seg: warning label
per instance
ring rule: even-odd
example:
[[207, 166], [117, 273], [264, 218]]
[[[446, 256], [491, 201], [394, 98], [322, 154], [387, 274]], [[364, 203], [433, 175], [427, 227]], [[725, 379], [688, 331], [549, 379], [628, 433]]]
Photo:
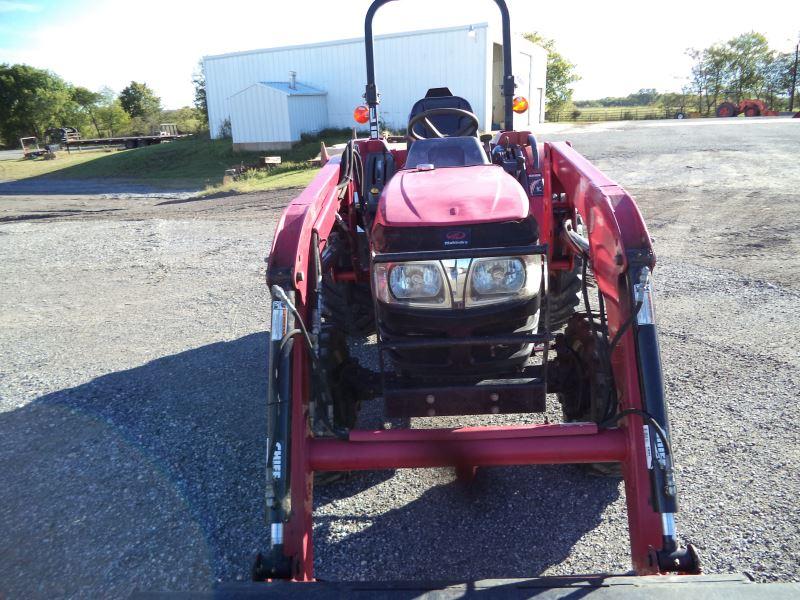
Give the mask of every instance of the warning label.
[[649, 426], [647, 425], [643, 425], [644, 442], [647, 464], [647, 469], [653, 469], [653, 460]]

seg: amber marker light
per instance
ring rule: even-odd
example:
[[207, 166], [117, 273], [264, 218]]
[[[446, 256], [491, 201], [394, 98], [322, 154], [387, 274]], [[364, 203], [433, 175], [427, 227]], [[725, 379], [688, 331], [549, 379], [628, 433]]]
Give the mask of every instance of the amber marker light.
[[353, 117], [356, 122], [360, 124], [366, 124], [369, 120], [369, 110], [367, 106], [361, 105], [355, 108], [353, 113]]
[[515, 113], [520, 114], [525, 112], [529, 109], [529, 104], [526, 98], [522, 96], [516, 96], [513, 100], [512, 108]]

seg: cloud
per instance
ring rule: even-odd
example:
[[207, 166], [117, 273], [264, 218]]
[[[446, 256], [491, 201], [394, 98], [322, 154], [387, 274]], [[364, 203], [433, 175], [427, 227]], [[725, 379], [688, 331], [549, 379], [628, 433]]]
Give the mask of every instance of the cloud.
[[0, 13], [13, 12], [23, 12], [34, 13], [42, 10], [41, 6], [27, 2], [22, 2], [6, 0], [0, 0]]

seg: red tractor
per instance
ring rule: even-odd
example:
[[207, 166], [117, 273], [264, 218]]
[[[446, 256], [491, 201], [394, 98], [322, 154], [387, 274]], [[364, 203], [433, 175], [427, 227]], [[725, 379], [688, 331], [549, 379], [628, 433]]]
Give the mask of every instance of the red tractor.
[[[284, 210], [275, 235], [266, 273], [272, 296], [267, 445], [267, 517], [271, 534], [269, 549], [258, 555], [252, 572], [256, 581], [313, 582], [312, 490], [315, 472], [452, 466], [467, 481], [479, 466], [584, 463], [624, 477], [632, 565], [636, 575], [699, 574], [699, 559], [692, 546], [680, 547], [676, 532], [677, 492], [653, 303], [654, 253], [650, 236], [633, 198], [565, 142], [539, 143], [530, 132], [513, 130], [514, 112], [525, 109], [526, 99], [515, 96], [509, 16], [505, 0], [495, 0], [502, 14], [504, 73], [504, 130], [479, 139], [480, 122], [468, 102], [444, 87], [432, 89], [411, 108], [405, 145], [393, 148], [379, 134], [379, 96], [374, 73], [372, 22], [376, 11], [390, 0], [374, 0], [366, 15], [366, 106], [356, 110], [368, 119], [370, 138], [350, 140], [344, 153], [328, 161], [310, 185]], [[358, 429], [357, 416], [362, 401], [382, 397], [387, 417], [434, 417], [544, 412], [548, 394], [560, 404], [564, 422], [484, 427]], [[378, 372], [369, 371], [349, 355], [347, 337], [377, 333]]]
[[737, 104], [727, 101], [722, 103], [716, 108], [716, 117], [735, 117], [743, 113], [746, 117], [769, 116], [779, 116], [779, 111], [770, 110], [762, 100], [754, 99], [747, 99], [741, 101]]

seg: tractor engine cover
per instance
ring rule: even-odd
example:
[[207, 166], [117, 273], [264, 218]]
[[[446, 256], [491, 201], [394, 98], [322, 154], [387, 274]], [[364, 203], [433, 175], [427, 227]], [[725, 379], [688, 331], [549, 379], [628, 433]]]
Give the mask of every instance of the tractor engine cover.
[[[375, 292], [378, 299], [376, 318], [383, 337], [389, 339], [484, 337], [537, 332], [541, 299], [539, 283], [533, 293], [483, 302], [470, 302], [468, 298], [479, 262], [492, 259], [470, 257], [472, 249], [477, 257], [485, 249], [509, 248], [509, 255], [496, 258], [499, 264], [511, 259], [521, 265], [526, 259], [515, 255], [511, 248], [530, 247], [538, 243], [539, 230], [524, 189], [499, 166], [481, 164], [462, 167], [436, 167], [426, 163], [419, 168], [402, 170], [395, 174], [381, 195], [377, 217], [371, 234], [372, 250], [376, 253], [390, 253], [398, 259], [389, 265], [374, 265], [373, 283], [388, 281], [392, 269], [407, 263], [425, 264], [438, 273], [439, 285], [448, 296], [446, 305], [433, 308], [395, 297], [392, 291]], [[410, 350], [395, 349], [388, 352], [397, 370], [419, 376], [462, 375], [466, 373], [482, 375], [508, 372], [524, 364], [531, 355], [532, 344], [517, 343], [493, 346], [453, 346]], [[539, 282], [541, 261], [535, 267], [525, 266], [525, 278]], [[459, 251], [459, 260], [451, 258], [453, 249]], [[425, 253], [425, 259], [420, 262], [420, 253]]]
[[397, 173], [386, 186], [379, 203], [378, 223], [384, 226], [409, 228], [439, 226], [476, 225], [493, 222], [522, 220], [529, 215], [529, 201], [523, 188], [500, 167], [493, 165], [474, 165], [476, 166], [404, 170]]

